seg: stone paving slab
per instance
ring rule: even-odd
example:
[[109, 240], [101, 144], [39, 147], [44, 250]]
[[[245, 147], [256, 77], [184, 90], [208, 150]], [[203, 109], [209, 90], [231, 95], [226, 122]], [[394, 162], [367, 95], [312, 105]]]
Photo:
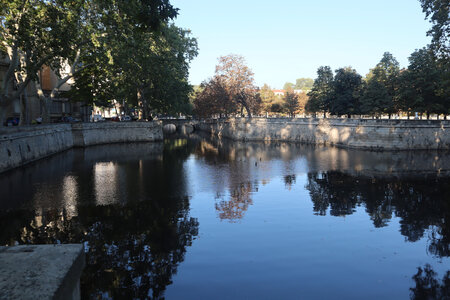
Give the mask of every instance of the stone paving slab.
[[25, 245], [6, 247], [0, 247], [0, 299], [80, 299], [79, 284], [80, 276], [85, 263], [85, 257], [82, 244], [65, 244], [63, 245]]

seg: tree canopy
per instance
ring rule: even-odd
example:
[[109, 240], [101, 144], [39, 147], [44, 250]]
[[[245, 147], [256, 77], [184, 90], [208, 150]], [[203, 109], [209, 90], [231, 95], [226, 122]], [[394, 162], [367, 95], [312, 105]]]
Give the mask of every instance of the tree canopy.
[[329, 112], [330, 108], [330, 104], [333, 96], [333, 84], [334, 78], [332, 70], [329, 66], [323, 66], [318, 68], [317, 73], [317, 77], [314, 81], [313, 86], [311, 90], [308, 94], [309, 98], [310, 97], [306, 107], [307, 111], [315, 113], [321, 111], [326, 115], [326, 112]]
[[[201, 116], [205, 116], [213, 114], [224, 114], [226, 115], [240, 111], [242, 115], [244, 108], [250, 118], [252, 114], [260, 112], [261, 106], [261, 99], [258, 88], [254, 85], [254, 74], [246, 64], [243, 56], [231, 54], [230, 55], [219, 57], [219, 62], [216, 68], [215, 74], [213, 78], [201, 84], [206, 88], [196, 98], [194, 102], [195, 106], [195, 111]], [[219, 99], [227, 102], [220, 105], [212, 105], [210, 109], [202, 110], [210, 104], [217, 103], [218, 99], [214, 99], [212, 95], [223, 95], [224, 92], [227, 96]], [[211, 89], [218, 89], [212, 92]]]
[[442, 57], [446, 57], [447, 61], [450, 54], [450, 6], [448, 0], [420, 0], [423, 11], [430, 20], [433, 25], [427, 34], [432, 37], [432, 48], [436, 50]]
[[[73, 97], [104, 105], [113, 100], [120, 100], [132, 105], [137, 105], [138, 95], [146, 99], [140, 101], [142, 109], [173, 112], [185, 109], [189, 93], [191, 88], [187, 81], [189, 63], [197, 54], [197, 44], [188, 31], [168, 23], [179, 13], [167, 0], [146, 0], [114, 1], [92, 0], [58, 1], [34, 0], [30, 1], [8, 0], [0, 0], [0, 50], [7, 53], [10, 64], [0, 94], [0, 113], [24, 92], [27, 86], [34, 81], [39, 95], [45, 107], [58, 92], [59, 85], [76, 76], [76, 85], [72, 94]], [[38, 75], [43, 66], [50, 67], [61, 79], [49, 98], [41, 89]], [[72, 66], [68, 74], [63, 74], [66, 65]], [[11, 91], [12, 82], [19, 86], [17, 90]]]

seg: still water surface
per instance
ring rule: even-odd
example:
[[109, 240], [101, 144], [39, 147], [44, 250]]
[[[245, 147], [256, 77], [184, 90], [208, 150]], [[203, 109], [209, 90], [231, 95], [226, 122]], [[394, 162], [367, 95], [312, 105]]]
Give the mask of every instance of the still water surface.
[[4, 245], [46, 243], [84, 243], [87, 257], [87, 264], [81, 282], [82, 298], [251, 299], [394, 299], [422, 298], [433, 293], [437, 299], [450, 297], [450, 154], [434, 152], [373, 152], [280, 143], [240, 143], [194, 136], [190, 139], [172, 139], [161, 143], [99, 146], [82, 149], [74, 149], [20, 169], [0, 175], [0, 243]]

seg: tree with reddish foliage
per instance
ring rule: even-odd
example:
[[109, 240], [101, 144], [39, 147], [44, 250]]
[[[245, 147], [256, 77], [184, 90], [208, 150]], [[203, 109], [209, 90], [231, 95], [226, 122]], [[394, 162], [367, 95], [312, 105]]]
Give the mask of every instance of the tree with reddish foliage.
[[202, 91], [195, 96], [194, 103], [195, 108], [194, 112], [199, 116], [205, 117], [217, 114], [221, 116], [226, 116], [240, 112], [243, 116], [244, 108], [247, 113], [248, 117], [252, 118], [252, 114], [259, 113], [261, 109], [261, 99], [258, 88], [254, 84], [253, 73], [248, 66], [246, 66], [244, 58], [238, 55], [227, 55], [219, 58], [219, 63], [216, 67], [215, 76], [211, 79], [202, 83]]
[[196, 94], [194, 100], [194, 114], [201, 117], [209, 117], [217, 113], [220, 116], [224, 115], [226, 116], [231, 113], [235, 111], [235, 106], [229, 101], [229, 97], [223, 83], [219, 78], [215, 77], [207, 81], [203, 82], [200, 87], [200, 90]]
[[248, 117], [252, 118], [252, 111], [258, 107], [258, 99], [261, 98], [256, 96], [257, 92], [257, 88], [254, 83], [254, 74], [248, 66], [246, 65], [244, 57], [239, 55], [230, 54], [230, 55], [219, 57], [219, 63], [216, 67], [215, 72], [215, 77], [218, 77], [223, 82], [229, 98], [229, 101], [235, 103], [241, 111], [245, 109], [247, 113]]

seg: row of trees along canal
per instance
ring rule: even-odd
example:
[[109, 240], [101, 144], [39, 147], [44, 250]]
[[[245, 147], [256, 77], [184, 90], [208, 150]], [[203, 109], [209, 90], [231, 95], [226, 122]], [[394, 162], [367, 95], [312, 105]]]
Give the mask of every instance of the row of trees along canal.
[[[23, 1], [19, 0], [0, 0], [0, 56], [6, 57], [8, 67], [0, 86], [0, 120], [2, 124], [5, 112], [17, 99], [21, 99], [22, 113], [26, 103], [31, 85], [36, 85], [36, 90], [39, 97], [44, 122], [49, 120], [48, 111], [53, 99], [61, 96], [60, 87], [72, 78], [75, 83], [67, 96], [76, 101], [85, 101], [90, 105], [108, 106], [114, 100], [125, 105], [125, 110], [130, 107], [139, 107], [145, 118], [149, 117], [151, 112], [182, 112], [188, 109], [191, 87], [187, 80], [189, 63], [197, 54], [197, 41], [190, 36], [190, 31], [179, 28], [170, 23], [178, 14], [178, 10], [171, 5], [168, 0], [103, 1], [99, 0], [50, 1], [42, 0]], [[39, 79], [39, 74], [44, 67], [50, 67], [60, 79], [52, 91], [43, 91]]]
[[316, 114], [341, 116], [362, 115], [377, 117], [386, 114], [389, 118], [394, 114], [403, 113], [409, 118], [412, 113], [416, 112], [429, 118], [433, 114], [446, 116], [450, 114], [450, 33], [448, 0], [420, 0], [423, 10], [434, 25], [428, 33], [432, 38], [431, 44], [412, 53], [409, 59], [409, 67], [401, 70], [399, 64], [389, 51], [385, 53], [379, 63], [364, 78], [351, 67], [339, 68], [334, 73], [329, 66], [318, 67], [317, 76], [309, 93], [296, 94], [288, 84], [284, 97], [276, 97], [269, 86], [265, 85], [260, 89], [255, 86], [252, 72], [241, 56], [231, 55], [220, 57], [215, 74], [212, 78], [202, 83], [194, 95], [195, 112], [198, 116], [207, 117], [214, 115], [225, 116], [246, 112], [248, 116], [272, 113], [293, 115], [306, 112], [316, 116]]

